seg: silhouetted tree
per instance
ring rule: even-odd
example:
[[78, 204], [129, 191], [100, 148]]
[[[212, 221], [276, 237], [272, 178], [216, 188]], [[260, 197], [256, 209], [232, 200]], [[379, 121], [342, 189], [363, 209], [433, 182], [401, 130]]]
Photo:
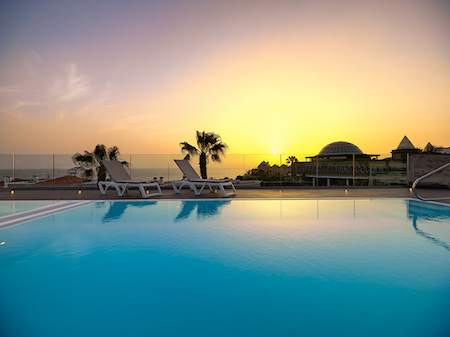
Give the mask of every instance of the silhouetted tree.
[[180, 144], [182, 153], [187, 153], [185, 159], [190, 160], [190, 156], [199, 155], [199, 162], [201, 177], [207, 180], [207, 164], [210, 158], [216, 162], [221, 162], [221, 156], [225, 155], [225, 153], [228, 147], [226, 144], [221, 141], [221, 136], [212, 132], [202, 132], [196, 131], [196, 137], [198, 148], [195, 147], [186, 142], [181, 142]]
[[293, 163], [297, 163], [298, 161], [298, 159], [294, 156], [289, 156], [286, 160], [287, 164], [290, 165], [290, 178], [292, 182], [292, 165]]
[[[72, 160], [77, 166], [76, 168], [79, 174], [84, 178], [92, 179], [95, 172], [97, 175], [97, 181], [102, 181], [106, 180], [106, 176], [107, 172], [105, 168], [101, 162], [103, 160], [117, 160], [120, 154], [119, 150], [117, 146], [107, 148], [102, 144], [98, 144], [92, 152], [84, 151], [84, 154], [77, 153], [72, 156]], [[123, 165], [128, 166], [128, 162], [124, 161], [120, 161]]]
[[298, 159], [294, 156], [289, 156], [286, 160], [287, 164], [290, 165], [288, 164], [292, 165], [293, 163], [297, 163], [298, 161]]

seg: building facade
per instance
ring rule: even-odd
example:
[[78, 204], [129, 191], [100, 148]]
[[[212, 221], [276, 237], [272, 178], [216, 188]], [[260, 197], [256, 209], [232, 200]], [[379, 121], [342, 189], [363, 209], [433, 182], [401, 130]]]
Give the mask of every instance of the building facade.
[[397, 148], [391, 152], [392, 158], [385, 158], [380, 160], [378, 154], [364, 154], [359, 147], [351, 143], [341, 141], [332, 143], [327, 145], [315, 156], [311, 157], [307, 157], [305, 162], [292, 163], [292, 180], [296, 180], [299, 184], [315, 186], [378, 186], [405, 185], [408, 183], [407, 176], [409, 155], [422, 152], [413, 146], [409, 139], [405, 136], [402, 140]]

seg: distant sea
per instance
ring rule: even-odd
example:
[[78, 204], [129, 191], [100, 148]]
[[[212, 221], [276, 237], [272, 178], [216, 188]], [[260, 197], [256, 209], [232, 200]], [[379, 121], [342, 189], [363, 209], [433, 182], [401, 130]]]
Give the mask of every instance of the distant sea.
[[[182, 172], [177, 168], [151, 168], [147, 169], [131, 169], [130, 175], [132, 179], [135, 179], [149, 181], [155, 178], [159, 180], [162, 176], [164, 181], [176, 180], [182, 178]], [[24, 179], [32, 181], [36, 176], [39, 182], [65, 176], [69, 175], [68, 170], [66, 169], [16, 169], [14, 173], [14, 177], [20, 179]], [[208, 178], [226, 178], [224, 177], [235, 179], [237, 175], [244, 175], [243, 169], [229, 168], [211, 168], [207, 170]], [[0, 170], [0, 178], [2, 182], [4, 176], [13, 176], [12, 170]]]

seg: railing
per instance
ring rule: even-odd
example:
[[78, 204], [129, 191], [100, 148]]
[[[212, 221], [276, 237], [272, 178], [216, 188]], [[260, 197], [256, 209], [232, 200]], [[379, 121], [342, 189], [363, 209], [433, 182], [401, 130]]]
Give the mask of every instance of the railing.
[[425, 179], [443, 170], [448, 167], [450, 167], [450, 162], [446, 164], [422, 176], [416, 179], [413, 184], [412, 187], [413, 194], [419, 199], [425, 201], [430, 201], [449, 200], [450, 198], [450, 197], [430, 198], [425, 199], [425, 198], [420, 197], [417, 193], [416, 188], [419, 183], [420, 182]]
[[[261, 185], [266, 186], [380, 186], [398, 185], [406, 186], [407, 168], [406, 162], [385, 160], [372, 160], [363, 162], [350, 160], [335, 162], [328, 162], [321, 159], [316, 163], [311, 160], [314, 154], [227, 154], [220, 163], [209, 161], [207, 168], [208, 177], [253, 180], [261, 181]], [[97, 176], [83, 181], [74, 179], [76, 172], [72, 169], [76, 166], [72, 160], [72, 155], [58, 155], [46, 154], [42, 155], [0, 154], [0, 186], [12, 188], [24, 187], [29, 188], [59, 188], [66, 187], [81, 188], [85, 187], [96, 188]], [[185, 155], [181, 154], [122, 154], [119, 159], [129, 162], [128, 172], [133, 179], [149, 181], [153, 180], [166, 182], [182, 178], [182, 173], [174, 163], [173, 159], [183, 159]], [[193, 157], [191, 161], [194, 168], [198, 171], [198, 157]], [[382, 154], [381, 158], [388, 158], [390, 154]], [[299, 163], [290, 164], [296, 158]], [[260, 166], [264, 162], [268, 164]]]

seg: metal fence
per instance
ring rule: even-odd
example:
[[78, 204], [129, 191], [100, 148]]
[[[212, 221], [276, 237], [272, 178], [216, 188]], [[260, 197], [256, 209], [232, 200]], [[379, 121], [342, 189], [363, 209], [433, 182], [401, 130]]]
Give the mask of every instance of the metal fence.
[[[319, 159], [315, 163], [312, 154], [227, 154], [220, 163], [209, 160], [207, 168], [207, 174], [209, 178], [225, 178], [260, 181], [262, 186], [322, 186], [345, 185], [351, 186], [364, 185], [368, 186], [379, 185], [406, 185], [407, 162], [393, 161], [389, 158], [389, 154], [381, 155], [379, 159], [363, 163], [356, 161], [342, 161], [338, 163]], [[95, 187], [97, 182], [96, 174], [89, 178], [83, 177], [82, 173], [72, 159], [72, 155], [36, 154], [0, 154], [0, 184], [3, 188], [10, 187], [47, 188], [70, 187], [82, 188]], [[129, 163], [126, 168], [133, 179], [165, 183], [183, 178], [182, 174], [174, 162], [174, 159], [183, 159], [184, 154], [122, 154], [119, 159]], [[192, 157], [191, 162], [192, 166], [199, 172], [198, 157]]]

